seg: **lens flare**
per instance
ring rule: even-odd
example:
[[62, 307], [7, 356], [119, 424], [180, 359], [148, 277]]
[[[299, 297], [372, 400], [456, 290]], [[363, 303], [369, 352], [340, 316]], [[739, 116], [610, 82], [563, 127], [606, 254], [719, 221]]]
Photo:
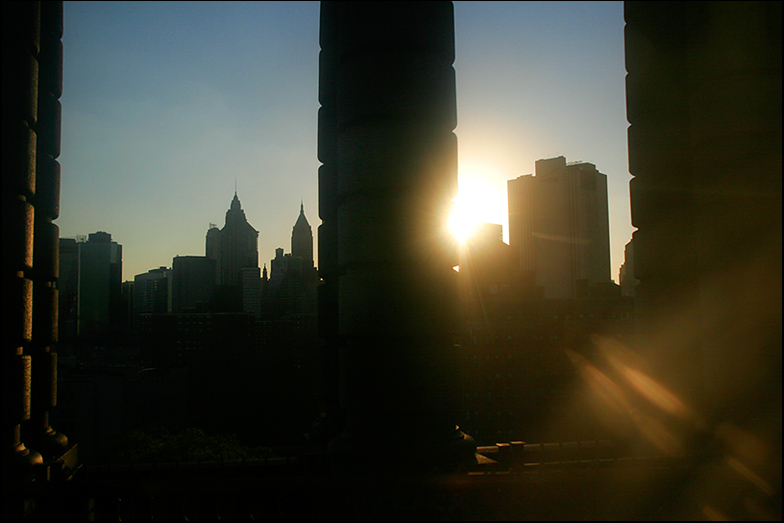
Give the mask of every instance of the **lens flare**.
[[451, 215], [449, 219], [449, 227], [451, 232], [461, 244], [466, 242], [471, 236], [475, 230], [479, 222], [475, 212], [472, 206], [468, 205], [464, 197], [458, 196], [453, 200], [454, 204]]

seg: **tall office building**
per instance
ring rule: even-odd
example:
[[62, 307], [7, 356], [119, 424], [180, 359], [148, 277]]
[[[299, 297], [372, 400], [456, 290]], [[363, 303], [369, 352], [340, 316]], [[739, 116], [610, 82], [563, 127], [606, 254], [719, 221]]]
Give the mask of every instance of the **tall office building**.
[[77, 306], [78, 310], [78, 336], [95, 337], [108, 335], [118, 326], [121, 303], [122, 246], [111, 239], [111, 234], [104, 232], [97, 232], [89, 235], [87, 242], [79, 244], [79, 266]]
[[134, 276], [133, 303], [132, 328], [134, 333], [138, 333], [140, 315], [150, 313], [164, 313], [170, 310], [170, 300], [169, 285], [171, 278], [171, 270], [167, 267], [159, 267]]
[[314, 266], [313, 251], [313, 240], [311, 228], [304, 214], [304, 205], [301, 205], [300, 212], [292, 230], [291, 243], [292, 252], [285, 254], [283, 248], [276, 248], [276, 256], [270, 263], [271, 270], [269, 280], [265, 282], [265, 288], [263, 300], [264, 313], [276, 316], [316, 312], [316, 288], [319, 282], [319, 276]]
[[[207, 256], [178, 256], [173, 259], [171, 281], [171, 311], [175, 313], [192, 312], [206, 312], [212, 300], [215, 282], [215, 260]], [[209, 231], [219, 231], [216, 227]]]
[[224, 227], [218, 231], [216, 227], [210, 227], [207, 234], [206, 245], [206, 256], [216, 261], [216, 281], [217, 285], [240, 286], [240, 269], [247, 267], [258, 267], [258, 232], [248, 222], [237, 195], [236, 191], [227, 214]]
[[171, 270], [167, 267], [159, 267], [148, 271], [147, 273], [139, 274], [134, 277], [134, 308], [139, 313], [168, 312], [169, 307], [168, 303], [170, 299], [168, 291], [169, 280], [171, 276]]
[[214, 265], [213, 269], [214, 273], [213, 280], [213, 284], [217, 283], [218, 279], [218, 261], [220, 257], [220, 237], [221, 231], [216, 224], [210, 222], [206, 238], [205, 253], [207, 258], [211, 259]]
[[458, 274], [463, 312], [467, 318], [483, 316], [482, 308], [488, 300], [488, 295], [494, 299], [500, 299], [511, 294], [519, 296], [520, 288], [516, 283], [520, 283], [516, 257], [510, 246], [503, 241], [502, 224], [480, 223], [468, 238], [460, 252], [460, 261]]
[[244, 267], [240, 272], [242, 299], [242, 312], [253, 315], [255, 317], [260, 317], [261, 313], [261, 301], [262, 283], [261, 272], [258, 267]]
[[293, 228], [291, 243], [291, 256], [303, 258], [303, 262], [306, 267], [313, 267], [314, 263], [313, 258], [313, 239], [311, 227], [308, 222], [304, 214], [304, 203], [301, 203], [301, 208], [299, 216]]
[[634, 297], [635, 293], [635, 288], [640, 282], [635, 278], [634, 261], [634, 244], [632, 239], [625, 245], [624, 252], [624, 262], [621, 266], [619, 272], [619, 284], [621, 287], [623, 296], [629, 296]]
[[519, 257], [520, 268], [524, 275], [533, 276], [537, 285], [543, 286], [546, 298], [572, 298], [576, 296], [577, 282], [581, 280], [591, 283], [605, 283], [610, 281], [610, 262], [607, 179], [593, 164], [581, 162], [567, 163], [563, 156], [535, 161], [536, 175], [524, 175], [508, 182], [509, 233], [510, 245]]
[[77, 334], [77, 307], [79, 264], [79, 244], [75, 238], [59, 238], [59, 276], [57, 281], [59, 321], [58, 326], [59, 338], [61, 342], [75, 338]]

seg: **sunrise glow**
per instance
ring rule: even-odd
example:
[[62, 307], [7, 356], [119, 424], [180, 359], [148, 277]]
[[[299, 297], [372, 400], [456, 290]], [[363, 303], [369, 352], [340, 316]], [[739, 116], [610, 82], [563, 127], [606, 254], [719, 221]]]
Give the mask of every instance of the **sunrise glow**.
[[454, 206], [449, 221], [450, 230], [460, 243], [467, 241], [480, 223], [497, 223], [502, 224], [506, 230], [507, 214], [505, 187], [505, 177], [499, 174], [497, 170], [491, 166], [473, 163], [460, 170], [458, 197], [453, 198]]
[[450, 231], [457, 239], [460, 243], [464, 243], [471, 235], [479, 222], [475, 209], [467, 200], [465, 196], [458, 195], [453, 201], [454, 205], [449, 222]]

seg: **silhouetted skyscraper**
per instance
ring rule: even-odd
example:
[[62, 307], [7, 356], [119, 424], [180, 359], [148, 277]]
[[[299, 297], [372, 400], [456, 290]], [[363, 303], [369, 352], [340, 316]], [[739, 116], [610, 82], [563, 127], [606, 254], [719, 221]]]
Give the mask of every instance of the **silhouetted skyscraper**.
[[208, 231], [206, 241], [206, 256], [216, 260], [216, 284], [221, 285], [236, 286], [240, 285], [240, 269], [247, 267], [258, 267], [258, 232], [249, 224], [241, 207], [236, 191], [230, 206], [230, 208], [226, 213], [225, 225], [221, 230], [211, 226]]
[[292, 256], [302, 258], [305, 266], [312, 267], [314, 263], [313, 258], [313, 240], [311, 228], [304, 214], [304, 202], [301, 206], [300, 214], [293, 228], [291, 243], [291, 252]]
[[244, 267], [240, 271], [242, 298], [242, 311], [258, 318], [261, 314], [261, 302], [262, 282], [260, 269], [257, 267]]
[[95, 337], [109, 334], [119, 320], [118, 315], [121, 302], [122, 246], [111, 240], [111, 234], [104, 232], [97, 232], [89, 235], [88, 242], [79, 244], [78, 317], [78, 334], [82, 336]]
[[59, 238], [59, 277], [57, 283], [59, 319], [59, 338], [61, 342], [74, 338], [77, 334], [77, 307], [79, 264], [79, 245], [75, 238]]
[[624, 252], [624, 262], [621, 266], [619, 272], [619, 284], [622, 289], [622, 295], [634, 297], [635, 293], [635, 288], [639, 282], [635, 277], [634, 264], [634, 244], [632, 239], [625, 245]]
[[138, 334], [140, 315], [150, 313], [164, 313], [170, 310], [170, 298], [169, 288], [171, 277], [171, 271], [168, 267], [162, 266], [134, 276], [133, 282], [131, 327], [134, 335]]
[[482, 308], [489, 299], [497, 299], [512, 294], [520, 296], [521, 282], [515, 254], [511, 247], [503, 241], [502, 224], [480, 223], [467, 239], [461, 249], [460, 256], [459, 277], [463, 311], [464, 315], [463, 324], [467, 318], [483, 316]]
[[218, 278], [218, 261], [220, 257], [220, 230], [216, 224], [210, 223], [206, 237], [205, 250], [206, 257], [214, 261], [214, 270], [215, 274], [213, 278], [213, 284], [217, 282]]
[[543, 286], [547, 298], [571, 298], [576, 296], [576, 281], [585, 279], [590, 283], [610, 282], [610, 264], [607, 179], [593, 164], [578, 162], [567, 164], [563, 156], [550, 159], [538, 160], [535, 165], [536, 175], [526, 175], [508, 181], [509, 231], [510, 245], [519, 255], [520, 268], [523, 274], [535, 276], [536, 284]]
[[[187, 312], [206, 312], [212, 299], [215, 282], [215, 260], [207, 256], [178, 256], [173, 259], [171, 281], [171, 311], [176, 313]], [[209, 231], [219, 231], [216, 227]]]
[[157, 312], [167, 312], [169, 305], [169, 295], [168, 290], [169, 280], [171, 276], [171, 269], [162, 266], [158, 268], [152, 269], [145, 273], [139, 274], [134, 277], [134, 308], [137, 315], [139, 314]]
[[291, 240], [292, 252], [284, 255], [283, 248], [276, 248], [276, 257], [271, 260], [271, 268], [269, 281], [265, 281], [265, 295], [263, 299], [265, 314], [271, 314], [278, 317], [294, 314], [312, 313], [316, 311], [316, 290], [319, 280], [318, 274], [314, 266], [313, 253], [313, 241], [311, 228], [304, 214], [304, 205], [301, 205], [300, 214], [293, 227]]
[[168, 292], [168, 284], [171, 273], [171, 269], [162, 266], [158, 268], [150, 270], [146, 273], [139, 274], [134, 277], [134, 306], [137, 313], [167, 312], [169, 299]]

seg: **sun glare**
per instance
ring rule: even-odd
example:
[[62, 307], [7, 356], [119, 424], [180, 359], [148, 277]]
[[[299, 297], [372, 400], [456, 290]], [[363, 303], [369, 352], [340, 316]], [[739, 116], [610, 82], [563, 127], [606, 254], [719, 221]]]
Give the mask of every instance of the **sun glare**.
[[453, 199], [454, 204], [449, 221], [449, 227], [451, 232], [460, 243], [466, 243], [481, 222], [505, 224], [504, 216], [506, 211], [505, 196], [497, 192], [492, 184], [495, 172], [486, 168], [480, 169], [472, 168], [468, 174], [461, 174], [459, 181], [460, 187], [458, 196]]
[[474, 209], [466, 200], [464, 196], [459, 195], [453, 199], [454, 205], [449, 222], [449, 226], [452, 233], [460, 243], [466, 242], [473, 232], [478, 224], [479, 220]]

